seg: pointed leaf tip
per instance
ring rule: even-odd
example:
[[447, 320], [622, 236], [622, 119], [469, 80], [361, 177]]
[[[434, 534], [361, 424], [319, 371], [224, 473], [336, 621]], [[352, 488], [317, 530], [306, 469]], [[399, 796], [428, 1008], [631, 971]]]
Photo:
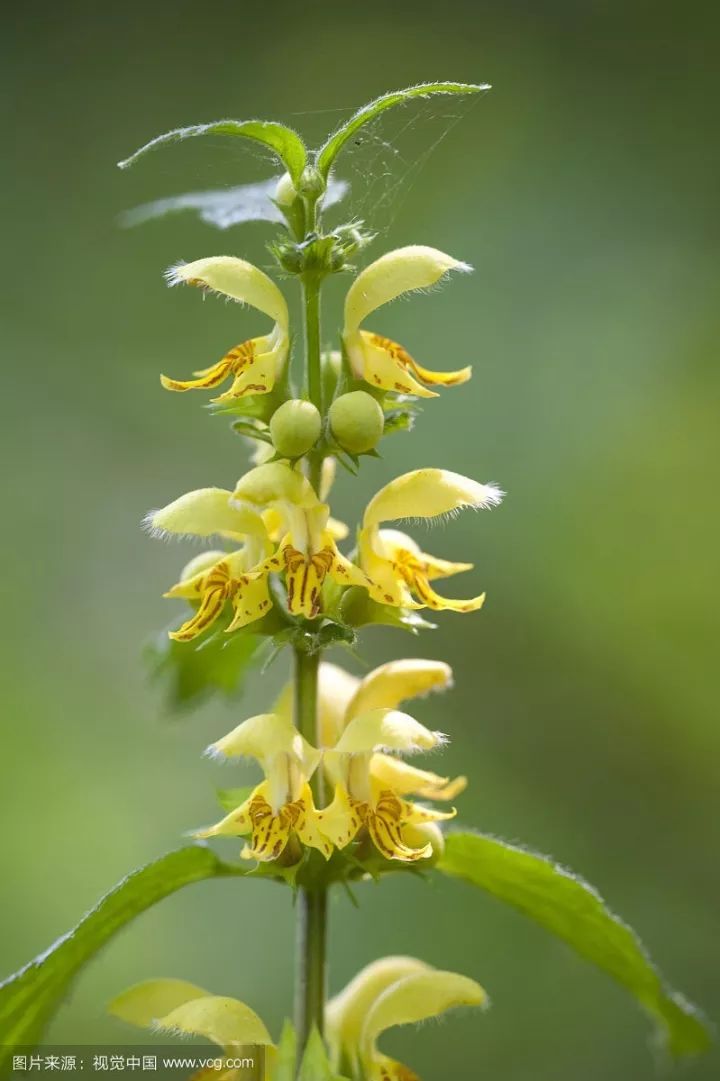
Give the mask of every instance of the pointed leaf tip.
[[582, 879], [546, 857], [486, 835], [475, 833], [454, 833], [447, 836], [445, 851], [436, 867], [444, 873], [464, 879], [514, 907], [557, 936], [631, 992], [656, 1023], [663, 1043], [674, 1057], [705, 1052], [712, 1041], [709, 1028], [698, 1010], [665, 983], [635, 932], [610, 910], [595, 889]]
[[0, 984], [0, 1076], [4, 1076], [13, 1055], [20, 1047], [27, 1049], [37, 1044], [45, 1028], [67, 995], [75, 979], [83, 968], [113, 936], [136, 917], [162, 899], [186, 885], [212, 877], [247, 874], [246, 870], [226, 864], [205, 846], [195, 845], [176, 850], [128, 875], [89, 912], [75, 928], [60, 938], [44, 953]]
[[286, 126], [275, 122], [261, 121], [240, 121], [224, 120], [174, 129], [154, 138], [134, 152], [129, 157], [118, 162], [118, 168], [126, 169], [148, 152], [164, 145], [206, 135], [219, 135], [247, 138], [263, 145], [273, 152], [290, 174], [294, 183], [298, 183], [306, 163], [307, 155], [305, 145], [298, 134]]
[[386, 110], [416, 98], [429, 97], [435, 95], [458, 95], [473, 94], [490, 90], [490, 84], [474, 84], [455, 82], [435, 82], [415, 85], [401, 90], [388, 93], [375, 99], [361, 108], [334, 132], [328, 139], [318, 153], [317, 166], [321, 175], [326, 179], [339, 153], [347, 142], [355, 135], [357, 131]]

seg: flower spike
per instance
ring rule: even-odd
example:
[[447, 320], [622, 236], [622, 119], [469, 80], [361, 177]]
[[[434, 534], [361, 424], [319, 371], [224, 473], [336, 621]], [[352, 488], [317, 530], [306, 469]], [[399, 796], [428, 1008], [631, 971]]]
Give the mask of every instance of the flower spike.
[[270, 334], [251, 339], [236, 346], [212, 366], [195, 372], [195, 378], [183, 381], [161, 376], [162, 385], [167, 389], [175, 391], [216, 388], [232, 376], [233, 382], [229, 390], [212, 401], [219, 402], [233, 401], [249, 394], [258, 395], [271, 391], [285, 367], [289, 350], [289, 325], [287, 305], [281, 291], [263, 271], [242, 259], [229, 256], [217, 256], [171, 267], [166, 275], [169, 285], [184, 283], [197, 286], [241, 303], [245, 303], [268, 315], [275, 324]]
[[404, 294], [428, 288], [436, 284], [452, 271], [468, 272], [473, 268], [433, 248], [424, 246], [409, 246], [385, 254], [360, 273], [348, 291], [345, 304], [344, 344], [355, 376], [383, 390], [427, 398], [437, 397], [437, 393], [427, 387], [459, 385], [471, 377], [471, 367], [448, 372], [435, 372], [421, 367], [398, 343], [360, 328], [366, 317], [378, 308]]

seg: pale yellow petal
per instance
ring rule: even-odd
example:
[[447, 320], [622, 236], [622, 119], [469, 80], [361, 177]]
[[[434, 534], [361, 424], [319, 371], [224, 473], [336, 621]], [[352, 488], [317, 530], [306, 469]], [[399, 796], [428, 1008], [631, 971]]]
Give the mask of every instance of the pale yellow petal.
[[145, 517], [144, 525], [154, 535], [163, 537], [170, 535], [206, 537], [227, 532], [236, 534], [265, 533], [264, 525], [258, 514], [247, 508], [239, 509], [231, 504], [232, 492], [219, 488], [205, 488], [186, 493], [165, 507], [151, 512]]
[[299, 798], [293, 805], [293, 812], [295, 816], [293, 828], [301, 842], [306, 846], [319, 850], [326, 860], [332, 856], [333, 844], [322, 829], [323, 821], [315, 807], [310, 786], [306, 784], [303, 788]]
[[442, 733], [431, 731], [407, 714], [396, 710], [379, 708], [355, 716], [347, 725], [335, 748], [335, 754], [356, 754], [385, 749], [407, 752], [433, 749], [445, 742]]
[[483, 988], [473, 980], [458, 974], [431, 969], [420, 971], [410, 973], [386, 987], [370, 1005], [366, 1014], [360, 1037], [361, 1059], [366, 1070], [371, 1077], [381, 1077], [382, 1073], [371, 1073], [378, 1057], [377, 1040], [387, 1029], [400, 1025], [414, 1024], [439, 1015], [454, 1007], [471, 1006], [486, 1006], [487, 996]]
[[327, 530], [330, 536], [334, 541], [346, 539], [349, 533], [349, 529], [346, 524], [334, 518], [330, 517], [327, 522]]
[[208, 992], [191, 983], [179, 979], [162, 978], [147, 980], [128, 988], [110, 1002], [107, 1008], [110, 1014], [126, 1022], [141, 1027], [151, 1028], [159, 1017], [163, 1017], [178, 1007], [194, 999], [207, 997]]
[[210, 627], [217, 619], [223, 611], [227, 598], [228, 581], [221, 581], [218, 574], [218, 581], [203, 593], [200, 605], [192, 616], [187, 620], [175, 631], [169, 632], [169, 637], [180, 642], [187, 642], [198, 636]]
[[232, 495], [233, 500], [243, 506], [248, 505], [263, 511], [272, 505], [286, 502], [301, 508], [312, 508], [317, 506], [318, 500], [306, 476], [282, 462], [270, 462], [256, 467], [240, 478]]
[[157, 1021], [156, 1027], [162, 1031], [203, 1037], [226, 1049], [247, 1045], [272, 1045], [272, 1040], [265, 1025], [256, 1013], [245, 1004], [235, 999], [219, 996], [208, 996], [194, 999], [176, 1008]]
[[219, 567], [225, 567], [230, 578], [242, 574], [245, 563], [245, 555], [244, 548], [232, 553], [225, 553], [218, 551], [202, 553], [187, 563], [181, 573], [180, 580], [167, 591], [163, 596], [167, 598], [182, 598], [190, 600], [196, 600], [200, 598], [208, 581], [212, 576], [215, 569]]
[[345, 726], [346, 710], [360, 683], [359, 679], [338, 666], [328, 662], [321, 662], [319, 673], [318, 696], [318, 718], [322, 746], [327, 748], [334, 747]]
[[369, 1010], [381, 993], [404, 976], [428, 970], [429, 966], [414, 958], [402, 956], [389, 956], [371, 963], [361, 970], [346, 987], [329, 1001], [326, 1008], [326, 1027], [328, 1039], [338, 1055], [343, 1053], [347, 1056], [354, 1072], [357, 1072], [361, 1033]]
[[377, 849], [386, 859], [412, 863], [428, 858], [432, 855], [432, 844], [426, 840], [418, 847], [414, 847], [404, 830], [412, 807], [388, 789], [380, 793], [371, 806], [367, 808], [366, 821], [369, 833]]
[[370, 775], [384, 788], [389, 788], [401, 796], [415, 795], [425, 799], [442, 800], [452, 800], [467, 787], [467, 779], [462, 775], [451, 780], [430, 771], [419, 769], [397, 757], [377, 752], [370, 761]]
[[382, 390], [425, 398], [438, 397], [437, 393], [428, 389], [416, 380], [403, 364], [392, 343], [363, 331], [357, 331], [344, 337], [344, 343], [353, 372], [355, 376]]
[[452, 684], [452, 668], [443, 662], [419, 659], [404, 659], [387, 663], [375, 669], [363, 678], [352, 700], [348, 705], [347, 716], [348, 721], [360, 713], [379, 708], [393, 709], [406, 700], [427, 695], [430, 691], [443, 690]]
[[409, 553], [423, 564], [425, 573], [429, 580], [448, 577], [473, 569], [473, 563], [460, 563], [444, 560], [424, 552], [413, 538], [398, 530], [390, 528], [381, 528], [375, 535], [375, 550], [392, 560], [400, 558], [403, 553]]
[[329, 577], [338, 584], [344, 587], [357, 586], [370, 590], [372, 584], [364, 570], [346, 557], [338, 550], [328, 532], [324, 536], [324, 540], [331, 555], [331, 559], [328, 570]]
[[261, 395], [271, 391], [283, 369], [288, 353], [288, 342], [282, 341], [270, 350], [263, 352], [256, 351], [246, 365], [236, 372], [232, 384], [228, 390], [211, 400], [216, 403], [227, 403], [251, 395]]
[[426, 289], [434, 285], [453, 270], [464, 271], [471, 270], [469, 266], [436, 249], [427, 246], [411, 245], [389, 252], [377, 259], [358, 275], [347, 293], [345, 304], [345, 330], [356, 330], [368, 315], [381, 306], [406, 293]]
[[327, 498], [334, 482], [337, 468], [337, 460], [332, 456], [328, 456], [323, 459], [321, 470], [320, 488], [318, 494], [321, 500], [325, 501]]
[[366, 528], [386, 521], [408, 518], [432, 518], [449, 514], [466, 507], [478, 509], [496, 505], [501, 501], [503, 493], [494, 485], [484, 485], [456, 473], [436, 468], [425, 468], [403, 474], [382, 488], [367, 506], [363, 522]]
[[318, 829], [336, 848], [341, 849], [353, 840], [362, 824], [362, 818], [355, 803], [351, 800], [344, 785], [336, 784], [332, 803], [318, 811], [316, 817]]
[[244, 836], [252, 832], [252, 822], [250, 812], [252, 801], [258, 797], [265, 799], [268, 792], [268, 785], [266, 781], [257, 786], [246, 800], [222, 819], [213, 825], [194, 831], [192, 836], [197, 839], [207, 839], [220, 836], [235, 837]]
[[283, 295], [277, 286], [264, 272], [247, 261], [231, 256], [215, 256], [171, 267], [167, 274], [169, 285], [183, 283], [201, 286], [240, 302], [245, 303], [266, 314], [284, 329], [288, 329], [288, 309]]
[[413, 589], [423, 604], [432, 610], [447, 610], [466, 613], [478, 610], [483, 606], [487, 594], [483, 593], [472, 598], [462, 599], [448, 598], [440, 595], [430, 587], [426, 577], [417, 574], [413, 583]]
[[233, 598], [233, 619], [226, 629], [226, 633], [231, 633], [263, 617], [269, 610], [272, 605], [267, 575], [262, 573], [242, 575]]
[[237, 346], [212, 366], [206, 369], [201, 373], [196, 373], [196, 377], [188, 380], [181, 380], [161, 374], [160, 379], [161, 385], [168, 390], [178, 392], [185, 392], [191, 390], [212, 389], [218, 386], [227, 379], [233, 370], [238, 350], [246, 348], [249, 343], [243, 343], [242, 346]]
[[309, 777], [318, 765], [321, 755], [300, 733], [288, 717], [276, 713], [257, 715], [245, 720], [226, 736], [209, 746], [208, 753], [228, 757], [246, 756], [253, 757], [262, 763], [266, 763], [276, 756], [282, 754], [291, 756]]

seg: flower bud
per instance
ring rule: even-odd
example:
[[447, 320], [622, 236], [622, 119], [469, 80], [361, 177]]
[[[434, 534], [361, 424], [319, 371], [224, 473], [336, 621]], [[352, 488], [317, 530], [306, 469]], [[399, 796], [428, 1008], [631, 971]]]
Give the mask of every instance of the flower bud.
[[290, 176], [287, 172], [279, 179], [275, 193], [275, 202], [280, 206], [284, 208], [291, 206], [297, 197], [297, 192]]
[[329, 417], [332, 433], [340, 447], [352, 454], [358, 454], [368, 452], [376, 446], [382, 434], [384, 425], [384, 414], [379, 404], [371, 395], [364, 391], [355, 391], [341, 395], [333, 402], [329, 411]]
[[306, 198], [315, 199], [319, 198], [325, 192], [326, 184], [320, 172], [313, 166], [306, 166], [300, 178], [298, 188], [299, 194]]
[[319, 437], [322, 425], [321, 416], [315, 405], [308, 401], [300, 399], [291, 399], [282, 404], [270, 419], [270, 431], [274, 447], [280, 456], [291, 459], [299, 458], [311, 449]]

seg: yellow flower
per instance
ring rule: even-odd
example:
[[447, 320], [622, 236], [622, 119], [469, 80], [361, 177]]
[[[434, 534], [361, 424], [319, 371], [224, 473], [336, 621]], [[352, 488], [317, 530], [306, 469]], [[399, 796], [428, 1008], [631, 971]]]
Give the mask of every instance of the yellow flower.
[[183, 570], [180, 580], [164, 595], [200, 602], [194, 615], [170, 635], [178, 641], [190, 641], [214, 623], [230, 601], [234, 615], [226, 630], [229, 634], [264, 616], [272, 604], [268, 581], [270, 573], [285, 573], [290, 613], [314, 619], [321, 611], [321, 589], [327, 576], [342, 585], [369, 585], [366, 575], [340, 553], [334, 540], [344, 535], [343, 525], [330, 519], [327, 505], [320, 502], [306, 477], [283, 463], [268, 463], [257, 467], [241, 478], [233, 492], [217, 488], [201, 489], [186, 494], [166, 507], [147, 515], [146, 526], [156, 536], [208, 537], [216, 534], [230, 541], [243, 541], [242, 547], [227, 553], [213, 550], [193, 559]]
[[[323, 662], [320, 667], [318, 705], [320, 740], [323, 749], [335, 747], [349, 723], [361, 714], [377, 709], [394, 709], [406, 700], [424, 696], [431, 692], [444, 690], [452, 685], [452, 669], [444, 662], [421, 659], [401, 659], [379, 666], [360, 679], [331, 663]], [[401, 796], [417, 796], [423, 799], [452, 800], [466, 788], [467, 780], [463, 775], [454, 779], [415, 767], [394, 755], [374, 753], [370, 761], [370, 777]]]
[[467, 600], [448, 599], [437, 594], [430, 585], [431, 580], [447, 577], [472, 568], [472, 564], [449, 562], [424, 553], [410, 537], [396, 530], [379, 528], [383, 522], [402, 518], [429, 519], [452, 515], [463, 508], [487, 508], [499, 504], [504, 494], [495, 486], [480, 484], [461, 475], [444, 470], [427, 468], [409, 472], [390, 482], [375, 495], [366, 508], [358, 539], [360, 565], [371, 581], [370, 593], [377, 602], [405, 608], [427, 608], [463, 612], [475, 611], [483, 605], [485, 593]]
[[236, 346], [211, 367], [194, 372], [196, 378], [183, 381], [161, 376], [162, 385], [167, 389], [177, 391], [216, 388], [232, 375], [233, 381], [230, 389], [212, 401], [227, 402], [248, 395], [258, 395], [270, 392], [284, 369], [289, 351], [289, 324], [287, 304], [280, 290], [264, 272], [244, 260], [229, 255], [202, 259], [170, 268], [167, 274], [169, 284], [187, 283], [251, 306], [269, 316], [275, 323], [269, 334], [250, 339]]
[[326, 1029], [335, 1068], [356, 1076], [361, 1074], [368, 1081], [419, 1081], [418, 1075], [403, 1064], [384, 1055], [377, 1047], [378, 1038], [388, 1029], [397, 1025], [418, 1023], [441, 1014], [452, 1008], [466, 1006], [485, 1007], [488, 1003], [487, 994], [479, 984], [468, 978], [454, 973], [437, 970], [413, 958], [390, 956], [369, 964], [336, 996], [328, 1003], [326, 1014]]
[[275, 511], [279, 516], [283, 531], [274, 556], [264, 564], [265, 572], [285, 572], [288, 598], [288, 608], [291, 614], [314, 618], [320, 614], [322, 605], [321, 591], [327, 576], [342, 586], [356, 585], [369, 586], [367, 576], [338, 551], [334, 538], [343, 533], [338, 524], [330, 521], [328, 505], [320, 502], [308, 480], [300, 473], [281, 463], [269, 463], [257, 467], [240, 479], [233, 494], [233, 504], [242, 509]]
[[[150, 979], [130, 988], [115, 998], [107, 1007], [110, 1014], [128, 1023], [157, 1031], [200, 1037], [218, 1045], [222, 1050], [225, 1059], [236, 1060], [241, 1057], [250, 1057], [258, 1046], [264, 1051], [265, 1071], [260, 1063], [251, 1073], [247, 1067], [220, 1069], [209, 1067], [198, 1072], [191, 1081], [213, 1078], [222, 1081], [254, 1077], [272, 1080], [275, 1057], [275, 1047], [264, 1023], [251, 1008], [234, 998], [215, 996], [188, 982], [176, 979]], [[249, 1054], [240, 1056], [246, 1048]]]
[[[304, 774], [296, 756], [294, 773], [286, 759], [280, 759], [277, 765], [276, 807], [285, 799], [288, 777], [294, 784], [293, 793], [300, 790], [301, 776], [307, 781], [309, 763], [314, 771], [322, 755], [323, 768], [334, 787], [333, 801], [318, 811], [308, 802], [310, 790], [305, 790], [312, 840], [300, 839], [328, 855], [333, 847], [345, 848], [365, 826], [374, 844], [386, 857], [411, 862], [428, 857], [443, 847], [442, 835], [434, 823], [454, 817], [455, 811], [437, 812], [405, 799], [411, 795], [432, 800], [451, 800], [467, 786], [465, 777], [450, 778], [410, 766], [395, 755], [436, 748], [445, 741], [441, 733], [432, 732], [396, 708], [402, 701], [450, 686], [452, 671], [445, 663], [426, 660], [401, 660], [382, 665], [360, 680], [336, 666], [323, 661], [319, 670], [318, 725], [322, 752], [311, 749], [304, 742]], [[274, 724], [284, 740], [300, 739], [292, 725], [292, 684], [283, 689], [270, 716], [257, 719], [264, 725]], [[237, 745], [233, 734], [210, 748], [210, 753], [256, 753], [227, 749]], [[234, 833], [232, 813], [219, 826]]]
[[320, 850], [327, 859], [332, 854], [332, 844], [318, 829], [318, 815], [313, 802], [309, 781], [322, 755], [306, 741], [287, 717], [272, 713], [259, 715], [246, 720], [225, 737], [210, 746], [207, 753], [213, 756], [229, 757], [248, 756], [257, 759], [265, 774], [265, 780], [257, 785], [245, 801], [218, 823], [197, 833], [200, 838], [220, 836], [251, 836], [251, 841], [243, 852], [243, 857], [266, 861], [277, 859], [285, 849], [292, 835], [296, 835], [302, 844]]
[[384, 337], [361, 329], [361, 325], [370, 313], [401, 295], [431, 287], [452, 271], [469, 271], [471, 267], [433, 248], [424, 246], [409, 246], [385, 254], [361, 272], [350, 287], [345, 304], [344, 345], [355, 376], [383, 390], [429, 398], [438, 396], [424, 385], [451, 386], [466, 382], [471, 376], [471, 367], [443, 373], [427, 370], [415, 362], [402, 346]]
[[234, 614], [230, 627], [234, 630], [262, 617], [271, 606], [265, 563], [273, 547], [262, 516], [249, 508], [240, 509], [232, 504], [230, 491], [217, 488], [206, 488], [187, 493], [164, 508], [150, 513], [144, 521], [152, 535], [163, 537], [173, 536], [205, 538], [216, 535], [233, 542], [243, 541], [242, 547], [230, 552], [214, 550], [202, 553], [189, 562], [182, 571], [180, 580], [165, 593], [166, 598], [181, 598], [198, 603], [195, 613], [169, 636], [179, 641], [190, 641], [211, 626], [223, 611], [227, 602], [232, 604]]
[[[321, 663], [319, 676], [318, 719], [324, 769], [335, 789], [331, 804], [317, 812], [318, 829], [339, 849], [354, 840], [361, 828], [366, 827], [375, 846], [385, 857], [410, 862], [431, 856], [443, 843], [435, 822], [453, 818], [455, 811], [437, 812], [405, 799], [409, 796], [438, 800], [452, 800], [467, 785], [464, 776], [453, 780], [414, 767], [398, 758], [397, 754], [433, 749], [445, 742], [441, 733], [431, 731], [397, 708], [402, 701], [450, 686], [452, 673], [445, 663], [426, 660], [399, 660], [380, 666], [360, 680], [331, 663]], [[292, 687], [287, 685], [275, 706], [275, 713], [290, 718], [292, 707]]]

